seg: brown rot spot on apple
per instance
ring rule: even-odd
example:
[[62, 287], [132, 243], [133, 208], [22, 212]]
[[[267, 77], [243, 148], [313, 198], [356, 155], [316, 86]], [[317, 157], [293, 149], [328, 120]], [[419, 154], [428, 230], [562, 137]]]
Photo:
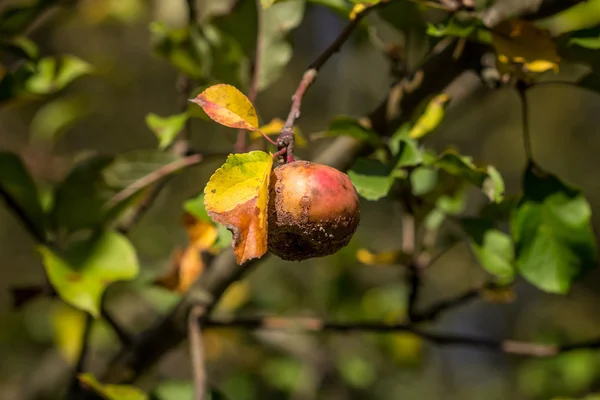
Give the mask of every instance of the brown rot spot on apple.
[[297, 161], [274, 168], [271, 176], [268, 215], [268, 247], [271, 252], [284, 260], [299, 261], [315, 257], [321, 257], [333, 254], [348, 244], [358, 226], [360, 219], [360, 203], [355, 189], [347, 175], [331, 167], [304, 161]]

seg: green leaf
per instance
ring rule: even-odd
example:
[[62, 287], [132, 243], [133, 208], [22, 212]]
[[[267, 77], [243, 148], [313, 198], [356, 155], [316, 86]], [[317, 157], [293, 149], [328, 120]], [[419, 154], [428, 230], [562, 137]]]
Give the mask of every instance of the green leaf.
[[406, 123], [401, 126], [390, 138], [388, 142], [388, 146], [393, 156], [395, 156], [395, 168], [401, 168], [420, 165], [423, 161], [423, 156], [416, 140], [412, 139], [408, 136], [411, 130], [410, 124]]
[[308, 0], [309, 3], [326, 7], [328, 8], [338, 15], [347, 19], [353, 7], [345, 0]]
[[344, 353], [339, 362], [338, 367], [342, 376], [347, 383], [354, 387], [364, 389], [372, 385], [377, 378], [377, 374], [373, 365], [368, 361], [363, 358], [357, 356]]
[[453, 37], [470, 38], [486, 43], [491, 43], [491, 35], [480, 20], [473, 18], [466, 18], [462, 19], [455, 17], [451, 17], [447, 21], [434, 25], [428, 23], [427, 32], [428, 35], [436, 37], [445, 37], [449, 36]]
[[568, 45], [574, 45], [588, 49], [593, 50], [600, 50], [600, 27], [593, 27], [595, 28], [586, 29], [574, 32], [568, 42]]
[[151, 43], [156, 55], [167, 60], [179, 70], [195, 79], [199, 80], [205, 78], [209, 75], [212, 68], [212, 55], [209, 42], [202, 34], [195, 30], [187, 28], [171, 29], [165, 23], [159, 22], [154, 22], [150, 25]]
[[382, 147], [382, 142], [379, 136], [373, 131], [363, 126], [358, 119], [348, 116], [337, 116], [329, 125], [328, 130], [325, 132], [324, 137], [329, 137], [348, 136], [369, 143], [375, 147]]
[[359, 195], [368, 200], [375, 201], [387, 196], [395, 179], [391, 174], [391, 168], [388, 166], [378, 161], [362, 158], [358, 158], [348, 173], [348, 174]]
[[26, 223], [32, 228], [39, 237], [44, 237], [45, 233], [45, 215], [40, 201], [40, 197], [35, 182], [18, 156], [12, 153], [6, 152], [0, 152], [0, 198], [4, 199], [9, 207], [27, 219]]
[[504, 183], [502, 177], [495, 168], [491, 166], [483, 167], [477, 167], [473, 162], [471, 158], [467, 156], [461, 155], [453, 151], [445, 151], [432, 165], [443, 170], [450, 174], [462, 177], [481, 189], [486, 196], [493, 202], [498, 202], [502, 201], [504, 194]]
[[127, 385], [122, 385], [102, 384], [96, 380], [96, 378], [90, 373], [78, 374], [78, 379], [83, 386], [89, 388], [106, 400], [147, 400], [150, 398], [143, 391], [133, 386]]
[[33, 140], [48, 142], [53, 142], [59, 139], [64, 132], [87, 115], [89, 111], [88, 105], [86, 104], [85, 100], [80, 97], [66, 97], [57, 99], [47, 103], [38, 110], [31, 121], [30, 129]]
[[146, 123], [159, 140], [159, 148], [164, 149], [171, 145], [172, 143], [185, 126], [186, 123], [189, 117], [187, 113], [178, 114], [167, 117], [161, 117], [153, 113], [149, 113], [146, 117]]
[[495, 222], [488, 220], [473, 218], [463, 218], [461, 222], [464, 230], [469, 236], [469, 241], [475, 255], [483, 268], [488, 272], [497, 278], [499, 284], [507, 284], [513, 281], [516, 274], [514, 247], [511, 237], [507, 234], [497, 229]]
[[61, 90], [73, 81], [81, 76], [91, 73], [92, 69], [91, 65], [84, 61], [72, 55], [67, 55], [60, 58], [52, 58], [48, 57], [40, 59], [35, 67], [33, 75], [29, 78], [25, 84], [26, 90], [31, 93], [41, 95], [50, 94]]
[[511, 223], [512, 234], [516, 245], [516, 260], [519, 273], [532, 284], [545, 291], [555, 293], [567, 293], [573, 282], [595, 266], [597, 262], [597, 251], [591, 224], [591, 207], [579, 190], [571, 187], [560, 181], [556, 176], [540, 171], [538, 167], [530, 165], [525, 172], [524, 181], [524, 194], [517, 208], [512, 214]]
[[194, 399], [194, 386], [192, 382], [188, 381], [168, 381], [159, 384], [157, 388], [152, 392], [157, 398], [157, 400], [179, 400]]
[[[96, 156], [78, 163], [55, 190], [55, 203], [51, 215], [55, 225], [69, 231], [101, 227], [118, 217], [135, 200], [135, 196], [157, 180], [144, 179], [166, 165], [178, 163], [179, 159], [175, 155], [157, 150], [136, 150], [113, 157], [105, 156]], [[122, 191], [134, 185], [135, 189], [124, 196]], [[170, 173], [176, 172], [178, 168], [173, 168]], [[117, 198], [118, 193], [121, 197]]]
[[204, 203], [204, 193], [201, 194], [194, 198], [187, 200], [184, 204], [184, 210], [199, 220], [206, 221], [212, 221], [206, 210]]
[[139, 268], [135, 249], [126, 237], [118, 233], [107, 231], [94, 234], [91, 238], [72, 243], [64, 252], [58, 252], [46, 246], [40, 246], [39, 248], [48, 277], [52, 285], [64, 301], [97, 317], [100, 313], [100, 302], [105, 289], [111, 282], [134, 279], [137, 275]]
[[438, 182], [438, 171], [434, 169], [429, 167], [421, 166], [412, 171], [410, 175], [410, 180], [412, 191], [413, 196], [421, 196], [426, 194], [430, 192], [434, 189]]
[[268, 50], [262, 52], [260, 62], [261, 68], [259, 72], [258, 90], [262, 91], [276, 81], [281, 75], [285, 67], [291, 59], [293, 51], [287, 37], [289, 33], [300, 25], [305, 11], [305, 0], [288, 0], [286, 1], [278, 2], [263, 12], [263, 21], [262, 44], [263, 48]]

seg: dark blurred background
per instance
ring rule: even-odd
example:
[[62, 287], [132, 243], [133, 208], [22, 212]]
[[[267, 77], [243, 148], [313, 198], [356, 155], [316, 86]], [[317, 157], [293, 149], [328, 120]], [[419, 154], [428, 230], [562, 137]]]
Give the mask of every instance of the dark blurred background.
[[[432, 346], [409, 334], [300, 334], [211, 330], [205, 335], [209, 381], [234, 400], [269, 399], [459, 399], [463, 400], [550, 399], [560, 395], [577, 396], [594, 391], [600, 384], [600, 357], [596, 351], [583, 350], [548, 359], [528, 359], [468, 348]], [[53, 17], [32, 35], [44, 55], [74, 54], [95, 66], [96, 74], [78, 80], [59, 96], [76, 98], [82, 109], [76, 121], [52, 140], [45, 139], [35, 118], [44, 102], [13, 103], [0, 109], [0, 149], [19, 152], [40, 184], [48, 186], [62, 178], [82, 153], [92, 152], [114, 154], [133, 149], [156, 147], [156, 139], [143, 121], [148, 112], [164, 115], [177, 113], [176, 72], [168, 63], [151, 54], [149, 23], [156, 20], [182, 27], [187, 19], [184, 0], [87, 0]], [[389, 250], [400, 248], [402, 210], [389, 200], [363, 203], [362, 223], [351, 244], [335, 255], [297, 264], [271, 258], [230, 291], [216, 313], [252, 315], [311, 315], [338, 320], [401, 318], [404, 314], [407, 289], [397, 266], [363, 266], [355, 260], [356, 249]], [[34, 243], [13, 215], [0, 203], [0, 399], [55, 398], [69, 378], [69, 367], [74, 361], [82, 326], [82, 314], [55, 300], [40, 298], [15, 311], [11, 305], [11, 287], [43, 282], [43, 268]], [[489, 338], [541, 341], [586, 339], [600, 336], [599, 274], [594, 270], [566, 296], [547, 295], [521, 281], [515, 286], [516, 299], [508, 305], [478, 299], [442, 315], [430, 329]], [[595, 226], [599, 225], [600, 172], [600, 96], [567, 85], [544, 85], [529, 92], [533, 152], [540, 165], [583, 190], [593, 209]], [[182, 201], [199, 193], [222, 160], [215, 160], [177, 175], [130, 234], [143, 265], [141, 277], [134, 282], [114, 284], [109, 290], [109, 305], [117, 320], [132, 331], [140, 331], [176, 302], [177, 295], [145, 283], [167, 270], [174, 245], [185, 242], [185, 231], [181, 225]], [[491, 90], [474, 78], [464, 81], [466, 94], [455, 102], [442, 124], [425, 142], [438, 149], [452, 147], [498, 168], [507, 183], [507, 193], [518, 194], [525, 161], [521, 135], [521, 109], [517, 94], [509, 89]], [[339, 114], [362, 116], [381, 102], [392, 82], [386, 58], [366, 40], [352, 40], [325, 67], [305, 98], [299, 125], [306, 136], [326, 130], [330, 119]], [[346, 21], [324, 7], [310, 5], [299, 28], [293, 33], [294, 55], [281, 77], [257, 98], [262, 121], [287, 115], [290, 97], [308, 63], [333, 40]], [[485, 279], [466, 243], [458, 243], [426, 271], [421, 307], [460, 294]], [[145, 389], [160, 383], [163, 399], [188, 399], [190, 364], [186, 345], [165, 356], [158, 368], [138, 383]], [[196, 118], [192, 123], [193, 148], [230, 151], [236, 131]], [[117, 349], [116, 338], [101, 321], [93, 326], [91, 369], [101, 366]], [[405, 38], [381, 21], [374, 21], [383, 39], [402, 42]], [[576, 66], [564, 64], [557, 79], [572, 79], [580, 73]], [[307, 158], [328, 142], [317, 141], [300, 155]], [[203, 1], [201, 7], [226, 7], [225, 0]], [[411, 56], [415, 64], [423, 53], [416, 46]], [[0, 6], [19, 2], [3, 0]]]

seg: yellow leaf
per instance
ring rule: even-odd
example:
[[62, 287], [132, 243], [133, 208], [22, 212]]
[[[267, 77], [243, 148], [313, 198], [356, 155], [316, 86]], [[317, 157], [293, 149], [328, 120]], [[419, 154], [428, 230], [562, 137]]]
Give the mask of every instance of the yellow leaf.
[[[260, 127], [259, 130], [251, 133], [251, 139], [255, 140], [262, 137], [261, 132], [268, 136], [275, 136], [279, 135], [284, 126], [285, 122], [279, 118], [275, 118], [267, 124]], [[296, 146], [301, 147], [306, 147], [307, 141], [295, 125], [293, 128], [295, 138], [295, 142]]]
[[232, 312], [236, 310], [248, 301], [250, 294], [250, 287], [247, 281], [237, 281], [230, 285], [224, 293], [220, 301], [217, 306], [217, 310], [223, 312]]
[[256, 111], [249, 99], [241, 92], [233, 86], [225, 84], [218, 84], [209, 87], [202, 92], [194, 99], [190, 100], [200, 106], [211, 119], [225, 126], [241, 129], [245, 129], [254, 131], [258, 129], [258, 119]]
[[380, 0], [372, 0], [368, 1], [363, 1], [362, 3], [356, 4], [354, 6], [349, 15], [350, 20], [354, 20], [357, 16], [359, 14], [369, 7], [370, 7], [380, 2]]
[[450, 99], [449, 95], [441, 93], [437, 95], [429, 102], [424, 111], [417, 120], [409, 132], [408, 137], [415, 139], [419, 139], [435, 129], [440, 124], [444, 117], [445, 113], [445, 109]]
[[251, 259], [260, 257], [267, 252], [267, 213], [269, 181], [273, 160], [271, 154], [260, 151], [253, 151], [248, 153], [230, 155], [224, 165], [216, 171], [210, 179], [204, 191], [205, 196], [204, 201], [207, 212], [215, 222], [225, 225], [233, 234], [233, 245], [237, 263], [241, 265]]
[[65, 360], [71, 364], [75, 364], [81, 350], [83, 333], [85, 328], [86, 318], [85, 312], [79, 310], [61, 301], [56, 302], [52, 315], [52, 321], [54, 340], [60, 354]]
[[481, 291], [481, 295], [484, 300], [489, 302], [494, 303], [506, 304], [514, 302], [516, 298], [516, 294], [511, 287], [502, 287], [498, 288], [486, 288]]
[[390, 349], [393, 357], [396, 361], [404, 365], [415, 365], [419, 363], [422, 357], [423, 345], [423, 340], [415, 334], [408, 332], [403, 332], [391, 335], [390, 334], [389, 341]]
[[532, 72], [539, 73], [551, 70], [558, 72], [558, 65], [560, 58], [557, 52], [556, 46], [548, 32], [538, 28], [530, 22], [516, 19], [502, 21], [492, 32], [492, 43], [496, 50], [498, 57], [500, 71], [510, 71], [509, 64], [514, 63], [521, 65], [526, 72]]
[[357, 260], [361, 263], [367, 265], [390, 265], [398, 263], [401, 257], [401, 252], [397, 251], [393, 251], [374, 253], [366, 249], [362, 248], [357, 251], [356, 256]]
[[202, 252], [210, 250], [217, 239], [218, 233], [217, 229], [214, 225], [207, 221], [197, 219], [187, 212], [184, 216], [184, 224], [187, 230], [188, 238], [188, 246], [184, 249], [176, 249], [174, 253], [171, 267], [168, 273], [164, 276], [158, 279], [155, 283], [167, 289], [180, 293], [185, 293], [189, 288], [203, 272], [205, 266], [202, 256]]
[[101, 384], [91, 373], [81, 373], [77, 377], [82, 386], [90, 389], [99, 395], [104, 399], [109, 400], [148, 400], [148, 395], [138, 388], [133, 386], [127, 385]]

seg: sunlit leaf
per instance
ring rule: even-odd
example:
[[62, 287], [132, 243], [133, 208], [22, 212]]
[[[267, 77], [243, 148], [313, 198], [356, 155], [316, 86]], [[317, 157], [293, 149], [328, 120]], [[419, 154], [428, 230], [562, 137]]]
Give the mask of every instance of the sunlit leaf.
[[388, 339], [388, 343], [391, 355], [395, 361], [403, 366], [414, 366], [419, 365], [423, 355], [423, 339], [417, 335], [409, 332], [402, 332], [391, 334]]
[[36, 64], [34, 74], [26, 81], [25, 86], [26, 90], [31, 93], [40, 95], [53, 93], [62, 89], [76, 79], [84, 75], [90, 74], [93, 70], [91, 65], [85, 61], [69, 54], [58, 59], [49, 57], [43, 58]]
[[87, 317], [84, 312], [58, 300], [55, 304], [52, 314], [52, 324], [55, 343], [62, 357], [71, 364], [75, 364], [81, 350], [82, 340]]
[[560, 58], [557, 52], [556, 46], [548, 32], [536, 27], [529, 21], [513, 19], [504, 21], [497, 25], [492, 32], [492, 44], [496, 50], [500, 66], [514, 63], [522, 65], [526, 71], [537, 73], [544, 72], [550, 70], [558, 71], [558, 65]]
[[218, 236], [218, 231], [211, 221], [207, 221], [203, 219], [197, 219], [189, 213], [184, 214], [184, 225], [186, 229], [188, 240], [187, 246], [183, 249], [178, 249], [175, 253], [171, 268], [167, 275], [161, 278], [156, 283], [170, 290], [180, 293], [185, 293], [203, 272], [205, 267], [201, 252], [207, 252], [214, 244]]
[[216, 307], [216, 311], [221, 312], [230, 313], [235, 311], [245, 304], [250, 299], [251, 289], [249, 282], [244, 280], [245, 281], [237, 281], [230, 285], [224, 293]]
[[493, 166], [481, 167], [475, 165], [470, 157], [459, 154], [453, 151], [445, 151], [432, 165], [454, 175], [462, 177], [476, 186], [480, 188], [483, 192], [491, 201], [498, 202], [502, 201], [504, 194], [504, 183], [502, 177]]
[[489, 33], [483, 24], [480, 19], [472, 18], [463, 19], [456, 17], [452, 17], [442, 23], [434, 24], [428, 24], [427, 29], [427, 34], [434, 37], [455, 37], [472, 39], [486, 43], [492, 41]]
[[39, 248], [48, 277], [51, 283], [63, 300], [77, 308], [84, 310], [98, 318], [100, 311], [100, 301], [106, 287], [112, 282], [132, 279], [137, 275], [139, 268], [135, 249], [126, 237], [114, 232], [107, 231], [97, 233], [90, 238], [73, 243], [63, 252], [59, 252], [46, 246], [40, 246]]
[[189, 117], [187, 113], [178, 114], [167, 117], [161, 117], [153, 113], [149, 113], [146, 117], [146, 123], [147, 125], [157, 137], [159, 141], [159, 148], [164, 149], [171, 145], [172, 143], [185, 126], [186, 123]]
[[214, 173], [204, 190], [206, 209], [213, 220], [228, 227], [233, 232], [233, 246], [238, 264], [242, 264], [250, 259], [261, 257], [267, 250], [267, 234], [266, 217], [270, 174], [273, 161], [270, 154], [260, 151], [253, 151], [249, 153], [230, 155], [225, 164]]
[[81, 385], [92, 390], [106, 400], [149, 400], [149, 396], [140, 389], [130, 385], [123, 385], [103, 384], [97, 381], [93, 375], [89, 373], [86, 373], [77, 375]]
[[26, 218], [38, 235], [43, 237], [45, 234], [45, 217], [37, 187], [33, 179], [20, 159], [16, 154], [7, 152], [0, 152], [0, 199], [3, 199], [9, 207]]
[[424, 111], [412, 126], [408, 134], [409, 137], [413, 139], [419, 139], [432, 131], [440, 124], [444, 117], [445, 113], [445, 109], [450, 101], [450, 97], [446, 94], [442, 93], [443, 94], [436, 95], [428, 104]]
[[600, 50], [600, 27], [591, 28], [579, 31], [573, 33], [568, 42], [569, 45], [574, 45], [588, 49], [593, 50]]
[[499, 284], [504, 284], [512, 282], [515, 278], [516, 272], [514, 245], [510, 236], [498, 229], [493, 221], [473, 218], [466, 218], [462, 220], [462, 225], [465, 232], [469, 237], [469, 241], [476, 256], [482, 267], [497, 278]]
[[387, 196], [395, 179], [391, 174], [392, 168], [387, 165], [375, 160], [359, 158], [349, 170], [348, 175], [360, 196], [368, 200], [375, 201]]
[[30, 129], [33, 140], [52, 142], [58, 140], [64, 132], [87, 115], [89, 112], [89, 108], [85, 100], [80, 97], [64, 97], [52, 101], [46, 104], [38, 110], [31, 121]]
[[403, 258], [403, 253], [397, 250], [393, 251], [378, 252], [374, 253], [367, 249], [361, 247], [356, 253], [356, 259], [361, 263], [367, 265], [393, 265], [399, 263]]
[[591, 224], [591, 207], [580, 191], [560, 181], [556, 176], [540, 171], [538, 167], [530, 165], [525, 172], [524, 181], [524, 194], [518, 206], [514, 211], [511, 220], [511, 228], [516, 247], [516, 260], [519, 273], [532, 284], [545, 291], [555, 293], [567, 293], [572, 283], [597, 265], [597, 254], [596, 243]]
[[248, 98], [243, 93], [233, 86], [225, 84], [217, 84], [206, 89], [191, 101], [199, 105], [207, 114], [213, 120], [223, 125], [234, 128], [256, 131], [259, 126], [256, 110]]

